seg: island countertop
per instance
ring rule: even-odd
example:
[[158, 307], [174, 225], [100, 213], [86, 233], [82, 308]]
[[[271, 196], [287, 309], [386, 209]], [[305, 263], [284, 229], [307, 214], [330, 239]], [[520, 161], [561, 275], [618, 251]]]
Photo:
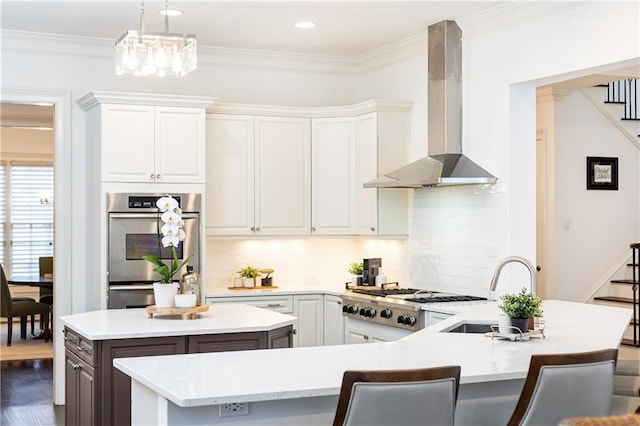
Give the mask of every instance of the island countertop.
[[[401, 369], [455, 365], [461, 365], [461, 384], [469, 384], [520, 379], [526, 376], [531, 355], [538, 354], [581, 352], [618, 347], [631, 316], [631, 310], [618, 308], [550, 300], [543, 303], [545, 322], [545, 338], [532, 338], [527, 341], [515, 342], [495, 339], [479, 334], [447, 333], [443, 331], [466, 322], [496, 323], [498, 314], [497, 302], [470, 306], [451, 318], [394, 342], [221, 353], [177, 355], [171, 356], [115, 359], [114, 366], [166, 399], [181, 407], [202, 406], [235, 402], [265, 401], [335, 395], [339, 393], [343, 371], [353, 369]], [[181, 371], [180, 375], [164, 374], [168, 371]]]
[[199, 313], [196, 319], [188, 319], [173, 315], [148, 317], [145, 309], [126, 309], [93, 311], [59, 317], [63, 324], [90, 340], [104, 340], [138, 338], [169, 336], [180, 336], [205, 334], [239, 333], [268, 331], [293, 324], [297, 321], [296, 317], [247, 305], [229, 304], [221, 304], [210, 307], [208, 311]]

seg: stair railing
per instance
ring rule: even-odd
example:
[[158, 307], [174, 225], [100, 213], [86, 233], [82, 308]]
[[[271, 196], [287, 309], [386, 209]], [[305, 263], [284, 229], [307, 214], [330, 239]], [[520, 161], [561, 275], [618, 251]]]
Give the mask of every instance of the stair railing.
[[622, 118], [624, 120], [640, 120], [639, 101], [640, 103], [640, 85], [638, 79], [627, 79], [608, 83], [607, 85], [606, 103], [620, 103], [624, 104], [624, 114]]
[[640, 346], [639, 338], [640, 324], [638, 324], [638, 311], [639, 307], [638, 300], [638, 286], [640, 283], [640, 243], [634, 243], [630, 245], [632, 252], [632, 281], [633, 303], [633, 346]]

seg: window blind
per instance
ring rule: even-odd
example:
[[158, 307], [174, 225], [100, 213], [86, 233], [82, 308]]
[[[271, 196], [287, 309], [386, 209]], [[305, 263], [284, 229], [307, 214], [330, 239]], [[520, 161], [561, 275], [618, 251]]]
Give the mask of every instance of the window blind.
[[38, 258], [42, 256], [53, 256], [53, 166], [10, 165], [9, 189], [10, 193], [9, 204], [10, 226], [10, 267], [12, 276], [29, 275], [38, 274], [39, 270]]
[[8, 249], [8, 245], [6, 239], [6, 219], [7, 215], [6, 212], [7, 208], [6, 195], [6, 172], [7, 168], [4, 164], [0, 164], [0, 264], [7, 266], [5, 260], [5, 253]]

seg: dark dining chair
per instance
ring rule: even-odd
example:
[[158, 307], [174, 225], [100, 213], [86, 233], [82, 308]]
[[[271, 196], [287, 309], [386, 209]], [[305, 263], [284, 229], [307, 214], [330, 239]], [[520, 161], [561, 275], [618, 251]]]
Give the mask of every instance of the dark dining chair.
[[21, 326], [21, 338], [26, 339], [27, 316], [41, 314], [41, 322], [44, 326], [45, 333], [49, 334], [49, 314], [50, 310], [48, 304], [32, 301], [13, 301], [11, 298], [7, 280], [3, 266], [0, 264], [0, 317], [7, 318], [7, 346], [11, 346], [13, 326], [13, 317], [19, 317]]
[[[40, 287], [39, 291], [40, 295], [39, 302], [48, 304], [50, 308], [50, 320], [51, 328], [53, 328], [53, 288]], [[39, 257], [39, 276], [43, 277], [47, 275], [53, 276], [53, 269], [54, 259], [51, 255], [46, 257]]]
[[[46, 257], [39, 257], [39, 276], [42, 277], [53, 274], [53, 257], [50, 256]], [[40, 287], [40, 303], [46, 303], [52, 306], [53, 302], [53, 288], [48, 288]]]
[[521, 394], [508, 425], [513, 426], [556, 425], [566, 418], [581, 417], [610, 416], [612, 403], [614, 375], [618, 349], [608, 349], [598, 351], [578, 353], [539, 355], [532, 355], [528, 373]]
[[395, 426], [406, 425], [453, 425], [460, 378], [460, 366], [444, 366], [442, 367], [404, 370], [345, 371], [333, 425], [337, 426], [348, 425], [391, 425]]

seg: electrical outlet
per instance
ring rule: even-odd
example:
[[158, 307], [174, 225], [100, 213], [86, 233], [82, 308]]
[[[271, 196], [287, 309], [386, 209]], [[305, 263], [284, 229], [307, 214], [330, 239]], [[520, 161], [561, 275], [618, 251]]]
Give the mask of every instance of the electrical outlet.
[[219, 417], [229, 417], [234, 416], [249, 415], [249, 405], [248, 401], [243, 403], [228, 403], [219, 405]]

